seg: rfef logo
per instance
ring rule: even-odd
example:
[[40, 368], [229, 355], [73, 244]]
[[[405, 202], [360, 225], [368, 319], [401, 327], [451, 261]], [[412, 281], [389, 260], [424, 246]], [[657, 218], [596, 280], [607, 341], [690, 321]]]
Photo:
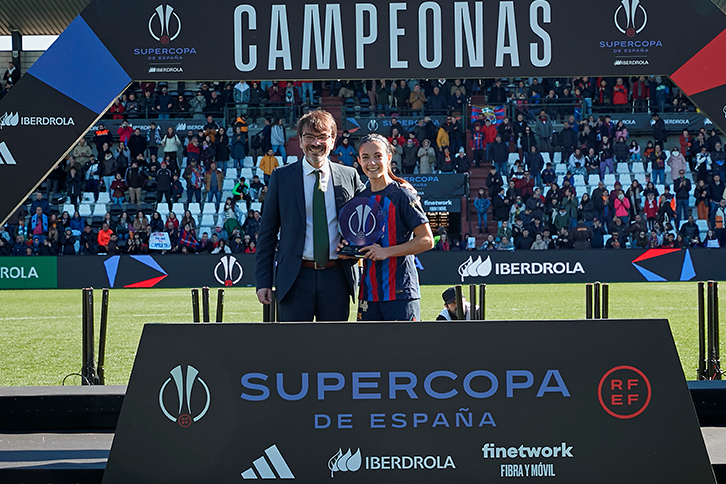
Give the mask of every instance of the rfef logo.
[[619, 419], [631, 419], [643, 413], [650, 403], [652, 391], [649, 380], [643, 372], [635, 367], [625, 365], [615, 367], [610, 370], [601, 378], [598, 388], [598, 398], [603, 409], [610, 415]]
[[639, 0], [622, 0], [615, 12], [614, 17], [614, 22], [616, 27], [621, 33], [625, 34], [630, 38], [643, 31], [647, 24], [648, 17], [645, 8], [641, 5]]
[[[163, 44], [167, 44], [177, 38], [181, 31], [182, 25], [180, 18], [171, 5], [159, 5], [151, 16], [148, 23], [148, 29], [151, 36], [156, 40]], [[174, 33], [172, 35], [172, 29]]]
[[[159, 392], [159, 403], [161, 410], [166, 417], [173, 422], [177, 422], [183, 428], [189, 427], [192, 423], [200, 420], [207, 412], [209, 408], [211, 400], [210, 390], [204, 380], [199, 377], [199, 371], [191, 365], [187, 365], [186, 378], [184, 378], [182, 366], [178, 365], [170, 371], [171, 376], [163, 383]], [[173, 381], [177, 391], [176, 392], [178, 407], [173, 407], [171, 412], [166, 403], [167, 398], [171, 399], [169, 395], [165, 395], [165, 391], [170, 382]], [[192, 408], [192, 397], [194, 388], [200, 386], [204, 389], [205, 395], [204, 399], [198, 398], [194, 400], [194, 411]], [[203, 407], [199, 412], [197, 404], [203, 402]]]
[[227, 287], [235, 285], [242, 279], [244, 272], [243, 268], [234, 256], [225, 256], [216, 264], [214, 271], [214, 276], [217, 281]]

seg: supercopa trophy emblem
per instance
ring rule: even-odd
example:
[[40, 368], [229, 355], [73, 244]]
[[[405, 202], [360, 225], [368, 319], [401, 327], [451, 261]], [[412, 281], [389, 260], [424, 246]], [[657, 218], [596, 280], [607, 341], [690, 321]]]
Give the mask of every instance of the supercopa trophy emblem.
[[381, 238], [385, 225], [386, 215], [382, 208], [374, 199], [363, 197], [356, 197], [347, 202], [340, 211], [338, 218], [341, 235], [349, 244], [340, 250], [340, 254], [358, 257], [364, 257], [360, 249], [376, 242]]

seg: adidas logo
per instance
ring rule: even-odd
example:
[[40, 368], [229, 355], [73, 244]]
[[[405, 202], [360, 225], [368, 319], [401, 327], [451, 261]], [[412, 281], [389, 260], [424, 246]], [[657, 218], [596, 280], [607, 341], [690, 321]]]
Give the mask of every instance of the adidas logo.
[[294, 479], [294, 476], [280, 452], [275, 444], [264, 450], [265, 455], [253, 461], [253, 466], [241, 473], [242, 479]]
[[11, 165], [16, 165], [16, 162], [9, 150], [5, 142], [0, 142], [0, 165], [4, 164]]

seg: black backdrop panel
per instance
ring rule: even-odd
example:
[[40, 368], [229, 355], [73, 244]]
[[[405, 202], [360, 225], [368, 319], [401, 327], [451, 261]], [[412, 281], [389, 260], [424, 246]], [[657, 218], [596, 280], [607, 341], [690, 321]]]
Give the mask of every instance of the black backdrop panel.
[[548, 482], [574, 483], [715, 482], [667, 320], [611, 320], [457, 323], [149, 325], [145, 327], [104, 477], [104, 484], [136, 482], [173, 483], [234, 483], [254, 479], [291, 479], [303, 483], [338, 482], [361, 483], [461, 483], [506, 482], [513, 477], [547, 477]]

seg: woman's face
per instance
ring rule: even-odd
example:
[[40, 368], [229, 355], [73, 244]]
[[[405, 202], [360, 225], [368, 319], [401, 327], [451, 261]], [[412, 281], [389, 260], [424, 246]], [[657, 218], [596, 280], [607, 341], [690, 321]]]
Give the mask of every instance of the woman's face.
[[364, 144], [359, 147], [359, 155], [358, 157], [361, 167], [368, 178], [373, 179], [377, 179], [383, 177], [388, 172], [392, 157], [387, 146], [382, 141], [372, 141]]

